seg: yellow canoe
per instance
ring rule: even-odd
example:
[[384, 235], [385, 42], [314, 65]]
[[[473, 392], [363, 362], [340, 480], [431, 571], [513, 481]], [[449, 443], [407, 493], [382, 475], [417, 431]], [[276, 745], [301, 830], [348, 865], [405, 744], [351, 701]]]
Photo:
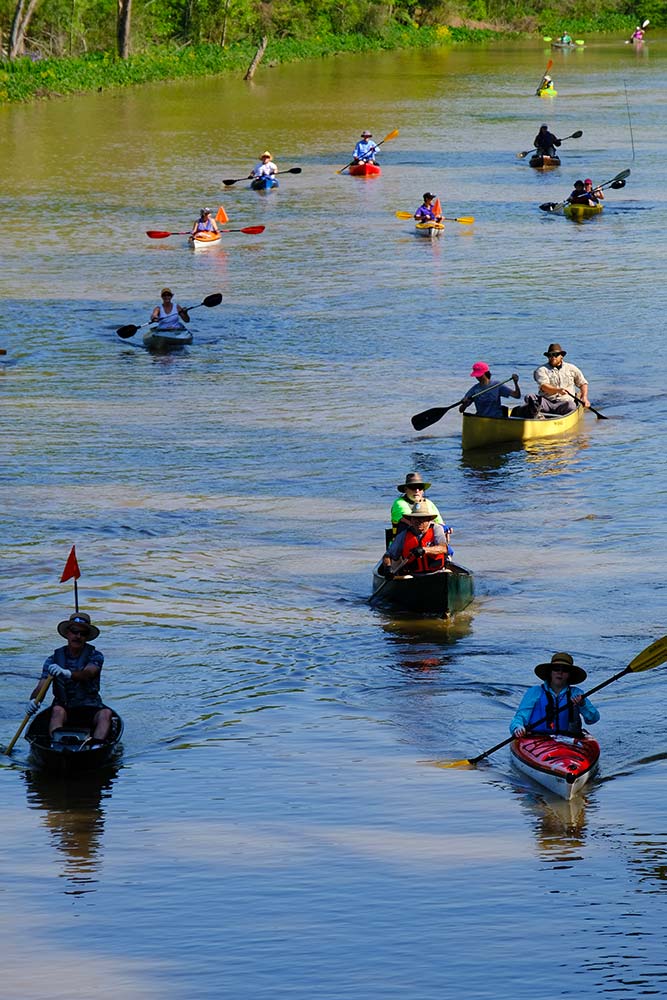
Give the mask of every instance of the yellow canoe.
[[523, 442], [563, 435], [576, 429], [584, 418], [584, 406], [577, 406], [576, 410], [564, 416], [546, 416], [542, 419], [513, 417], [501, 418], [482, 417], [475, 414], [464, 413], [462, 427], [462, 450], [481, 448], [509, 442]]

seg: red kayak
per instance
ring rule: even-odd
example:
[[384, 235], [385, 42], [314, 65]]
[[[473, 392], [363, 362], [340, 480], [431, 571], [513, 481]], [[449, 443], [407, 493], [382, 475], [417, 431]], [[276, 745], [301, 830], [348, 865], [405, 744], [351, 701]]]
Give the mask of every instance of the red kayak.
[[596, 740], [585, 733], [580, 737], [571, 737], [564, 735], [552, 736], [540, 733], [517, 738], [510, 744], [513, 762], [517, 768], [537, 782], [564, 799], [570, 799], [580, 791], [597, 769], [600, 755], [600, 747]]
[[352, 176], [360, 176], [364, 177], [373, 176], [379, 176], [381, 173], [381, 168], [379, 165], [370, 163], [360, 163], [349, 166], [349, 174]]

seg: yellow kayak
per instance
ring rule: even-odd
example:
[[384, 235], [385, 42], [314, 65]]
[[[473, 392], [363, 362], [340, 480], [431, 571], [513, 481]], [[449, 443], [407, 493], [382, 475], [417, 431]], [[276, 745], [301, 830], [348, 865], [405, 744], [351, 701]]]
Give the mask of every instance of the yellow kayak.
[[538, 92], [538, 96], [543, 97], [553, 97], [557, 96], [558, 91], [553, 88], [544, 88]]
[[445, 229], [444, 223], [440, 222], [428, 221], [430, 222], [416, 223], [415, 228], [416, 235], [428, 238], [436, 237], [442, 235]]
[[601, 214], [604, 206], [600, 204], [595, 205], [569, 204], [563, 208], [563, 214], [568, 218], [578, 221], [597, 215]]

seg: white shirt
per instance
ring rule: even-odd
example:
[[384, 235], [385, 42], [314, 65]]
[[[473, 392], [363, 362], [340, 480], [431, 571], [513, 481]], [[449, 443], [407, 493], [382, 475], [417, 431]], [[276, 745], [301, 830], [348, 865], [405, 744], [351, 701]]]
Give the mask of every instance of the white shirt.
[[[538, 386], [547, 385], [567, 390], [575, 395], [574, 390], [588, 384], [582, 372], [574, 365], [564, 361], [560, 367], [553, 367], [549, 365], [542, 365], [534, 371], [533, 377]], [[565, 393], [560, 393], [555, 396], [546, 394], [539, 391], [539, 395], [551, 399], [566, 395]]]

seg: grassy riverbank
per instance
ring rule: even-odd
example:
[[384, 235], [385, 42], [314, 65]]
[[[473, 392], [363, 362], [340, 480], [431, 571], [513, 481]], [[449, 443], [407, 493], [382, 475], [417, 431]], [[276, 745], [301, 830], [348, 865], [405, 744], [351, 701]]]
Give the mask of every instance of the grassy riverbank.
[[[173, 44], [150, 48], [123, 61], [106, 51], [73, 58], [19, 59], [0, 63], [0, 103], [19, 102], [173, 79], [198, 77], [230, 72], [242, 74], [247, 70], [255, 51], [255, 45], [246, 41], [225, 47], [209, 44], [177, 46]], [[484, 43], [494, 38], [519, 33], [483, 27], [424, 27], [393, 25], [376, 34], [322, 34], [302, 41], [289, 38], [270, 40], [262, 67], [295, 61], [332, 56], [341, 53], [388, 50], [468, 43]], [[614, 20], [613, 30], [631, 32], [634, 20], [620, 17]], [[571, 34], [591, 31], [590, 22], [569, 22]], [[560, 28], [542, 26], [542, 32], [557, 34]], [[611, 26], [605, 22], [605, 30], [612, 30]]]

